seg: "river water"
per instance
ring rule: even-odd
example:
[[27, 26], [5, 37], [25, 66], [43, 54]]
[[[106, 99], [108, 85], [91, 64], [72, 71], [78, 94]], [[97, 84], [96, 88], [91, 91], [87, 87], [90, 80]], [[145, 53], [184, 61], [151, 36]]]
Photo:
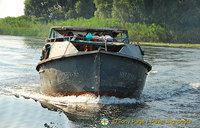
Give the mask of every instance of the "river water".
[[[170, 128], [177, 127], [196, 128], [200, 127], [200, 55], [200, 49], [188, 48], [154, 47], [156, 46], [141, 46], [145, 51], [145, 60], [153, 66], [152, 70], [148, 75], [146, 83], [141, 99], [137, 100], [128, 98], [120, 99], [113, 97], [96, 97], [92, 95], [79, 96], [53, 97], [42, 95], [39, 90], [39, 76], [35, 68], [39, 60], [41, 53], [41, 49], [44, 43], [44, 39], [42, 38], [7, 36], [0, 36], [0, 128], [55, 128], [98, 127], [105, 127], [114, 128], [125, 127], [129, 128], [134, 127], [140, 128], [147, 127], [163, 127]], [[108, 125], [105, 126], [101, 124], [101, 119], [106, 117], [109, 121]]]

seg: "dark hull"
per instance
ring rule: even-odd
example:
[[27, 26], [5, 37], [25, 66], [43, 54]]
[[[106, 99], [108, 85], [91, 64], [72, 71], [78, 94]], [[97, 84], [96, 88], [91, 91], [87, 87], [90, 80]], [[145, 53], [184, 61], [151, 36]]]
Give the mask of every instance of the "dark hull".
[[49, 61], [38, 63], [37, 69], [40, 75], [40, 80], [41, 92], [48, 95], [58, 96], [59, 95], [78, 95], [92, 93], [98, 96], [98, 95], [102, 96], [103, 95], [114, 96], [122, 98], [126, 97], [137, 98], [139, 97], [143, 89], [148, 71], [151, 70], [151, 66], [147, 63], [143, 61], [138, 59], [125, 56], [119, 53], [113, 53], [102, 51], [94, 51], [96, 52], [84, 53], [72, 56], [67, 56], [49, 60]]

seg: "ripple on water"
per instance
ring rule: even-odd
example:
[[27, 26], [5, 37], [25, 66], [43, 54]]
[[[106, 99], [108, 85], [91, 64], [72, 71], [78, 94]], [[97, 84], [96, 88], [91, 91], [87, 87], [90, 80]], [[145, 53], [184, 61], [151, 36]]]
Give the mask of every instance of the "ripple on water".
[[46, 109], [42, 108], [39, 102], [33, 102], [35, 101], [31, 99], [17, 98], [13, 96], [7, 96], [1, 95], [0, 98], [0, 119], [0, 124], [2, 128], [44, 128], [45, 124], [47, 126], [63, 128], [70, 127], [71, 124], [64, 114], [59, 112], [53, 111], [49, 111]]

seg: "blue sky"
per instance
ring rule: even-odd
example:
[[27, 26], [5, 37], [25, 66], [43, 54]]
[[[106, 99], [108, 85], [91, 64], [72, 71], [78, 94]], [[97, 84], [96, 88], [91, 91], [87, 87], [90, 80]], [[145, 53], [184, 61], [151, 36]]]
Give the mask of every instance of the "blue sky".
[[3, 18], [9, 16], [16, 17], [24, 14], [24, 1], [26, 0], [0, 0], [0, 18]]

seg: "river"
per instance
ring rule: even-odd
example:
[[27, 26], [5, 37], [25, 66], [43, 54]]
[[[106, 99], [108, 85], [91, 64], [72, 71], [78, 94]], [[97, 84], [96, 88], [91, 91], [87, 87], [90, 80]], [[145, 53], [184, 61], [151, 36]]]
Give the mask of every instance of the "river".
[[[200, 126], [200, 75], [200, 49], [188, 48], [157, 47], [155, 46], [141, 46], [145, 51], [144, 59], [153, 66], [152, 70], [149, 74], [141, 98], [138, 100], [128, 98], [120, 99], [113, 97], [96, 97], [92, 95], [79, 96], [53, 97], [42, 95], [39, 90], [39, 75], [35, 68], [39, 60], [41, 54], [41, 50], [44, 43], [44, 38], [9, 36], [0, 35], [0, 117], [0, 127], [9, 128], [54, 128], [99, 127], [109, 127], [114, 128], [125, 127], [129, 128], [134, 127], [140, 128], [149, 127], [162, 127], [166, 128], [173, 127], [185, 127], [196, 128]], [[100, 123], [102, 118], [108, 118], [108, 125], [104, 126]]]

